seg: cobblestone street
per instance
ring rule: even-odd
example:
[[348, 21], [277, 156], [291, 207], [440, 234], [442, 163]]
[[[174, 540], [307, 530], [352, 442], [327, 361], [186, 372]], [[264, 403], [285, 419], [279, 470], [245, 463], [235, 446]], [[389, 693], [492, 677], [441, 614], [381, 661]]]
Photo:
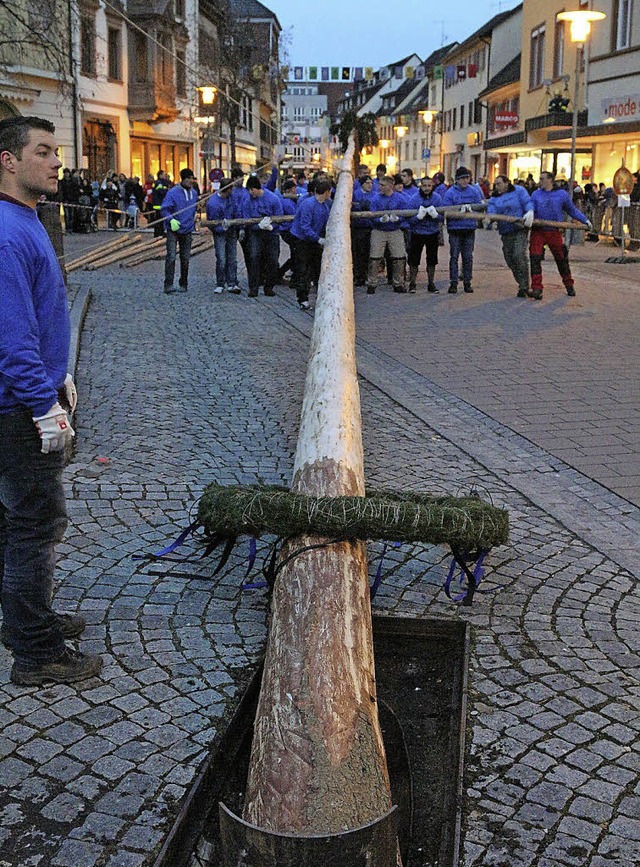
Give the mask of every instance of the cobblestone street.
[[[474, 488], [510, 512], [511, 543], [490, 553], [488, 580], [501, 586], [462, 609], [447, 600], [441, 588], [450, 560], [444, 548], [405, 545], [387, 556], [388, 575], [375, 598], [375, 611], [409, 617], [465, 618], [473, 625], [461, 867], [632, 867], [640, 862], [640, 708], [637, 575], [640, 490], [638, 265], [604, 266], [611, 249], [589, 245], [572, 249], [577, 299], [564, 296], [552, 262], [545, 262], [545, 300], [518, 300], [494, 232], [479, 232], [474, 295], [446, 296], [446, 249], [437, 272], [441, 295], [394, 295], [386, 285], [370, 298], [357, 291], [358, 349], [367, 481], [373, 486], [459, 494]], [[70, 526], [60, 552], [56, 608], [85, 614], [90, 622], [81, 647], [104, 655], [103, 673], [78, 687], [25, 688], [9, 684], [10, 653], [0, 651], [0, 867], [150, 867], [210, 746], [230, 714], [264, 647], [268, 598], [265, 591], [241, 592], [246, 553], [238, 547], [223, 571], [213, 580], [211, 562], [140, 565], [130, 555], [159, 549], [178, 535], [208, 481], [290, 483], [312, 316], [300, 311], [289, 288], [280, 287], [276, 298], [212, 295], [212, 252], [194, 258], [188, 294], [162, 295], [161, 263], [72, 274], [72, 281], [93, 294], [82, 333], [77, 381], [80, 398], [75, 456], [66, 473]]]

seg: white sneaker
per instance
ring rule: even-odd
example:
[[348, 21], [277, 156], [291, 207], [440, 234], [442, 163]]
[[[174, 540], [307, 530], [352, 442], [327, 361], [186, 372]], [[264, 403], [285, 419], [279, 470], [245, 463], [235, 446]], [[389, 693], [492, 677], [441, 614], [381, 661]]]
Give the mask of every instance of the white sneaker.
[[222, 286], [216, 286], [216, 288], [214, 290], [214, 294], [222, 294], [224, 290]]
[[307, 301], [303, 301], [299, 303], [299, 305], [301, 310], [308, 310], [310, 307], [310, 303]]
[[227, 288], [227, 292], [233, 294], [241, 294], [241, 290], [239, 286], [235, 285], [237, 286], [229, 287]]

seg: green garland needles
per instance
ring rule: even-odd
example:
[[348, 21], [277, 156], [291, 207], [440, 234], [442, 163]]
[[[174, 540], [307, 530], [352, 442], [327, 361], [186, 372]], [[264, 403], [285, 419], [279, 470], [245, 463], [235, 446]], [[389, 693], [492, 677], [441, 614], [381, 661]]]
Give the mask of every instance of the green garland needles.
[[507, 511], [484, 502], [478, 496], [454, 497], [370, 489], [366, 496], [316, 497], [295, 493], [284, 487], [255, 485], [223, 486], [213, 483], [207, 486], [199, 502], [198, 520], [211, 536], [230, 538], [245, 534], [257, 537], [267, 533], [283, 538], [301, 535], [325, 537], [333, 540], [376, 539], [450, 545], [462, 550], [488, 549], [508, 542], [509, 524]]

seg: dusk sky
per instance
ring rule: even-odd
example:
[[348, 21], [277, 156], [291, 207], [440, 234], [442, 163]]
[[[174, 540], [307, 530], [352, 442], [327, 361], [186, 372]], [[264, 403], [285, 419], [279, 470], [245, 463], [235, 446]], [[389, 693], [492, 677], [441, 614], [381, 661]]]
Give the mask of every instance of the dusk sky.
[[462, 41], [494, 15], [519, 5], [511, 0], [451, 0], [439, 3], [410, 0], [320, 0], [316, 3], [306, 3], [301, 0], [261, 0], [277, 15], [283, 30], [290, 37], [288, 52], [291, 65], [372, 66], [376, 68], [415, 52], [423, 59], [443, 44], [453, 41]]

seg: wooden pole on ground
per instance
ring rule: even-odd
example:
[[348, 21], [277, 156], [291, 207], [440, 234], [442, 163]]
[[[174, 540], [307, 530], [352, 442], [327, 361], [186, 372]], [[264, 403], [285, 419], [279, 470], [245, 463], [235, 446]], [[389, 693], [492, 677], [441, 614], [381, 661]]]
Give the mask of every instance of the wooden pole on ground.
[[106, 244], [101, 245], [75, 259], [70, 261], [67, 265], [67, 271], [72, 271], [82, 267], [109, 254], [115, 250], [123, 246], [139, 240], [143, 237], [139, 234], [133, 235], [123, 235]]
[[[343, 832], [377, 819], [389, 811], [392, 799], [377, 708], [370, 601], [365, 544], [344, 542], [305, 552], [286, 564], [277, 576], [272, 601], [271, 622], [260, 698], [255, 726], [243, 819], [270, 832], [306, 835]], [[304, 395], [292, 490], [313, 495], [365, 495], [359, 392], [355, 356], [355, 325], [349, 225], [353, 179], [350, 171], [353, 142], [345, 157], [327, 230]], [[303, 546], [331, 542], [326, 539], [304, 537], [289, 541], [282, 557]]]

